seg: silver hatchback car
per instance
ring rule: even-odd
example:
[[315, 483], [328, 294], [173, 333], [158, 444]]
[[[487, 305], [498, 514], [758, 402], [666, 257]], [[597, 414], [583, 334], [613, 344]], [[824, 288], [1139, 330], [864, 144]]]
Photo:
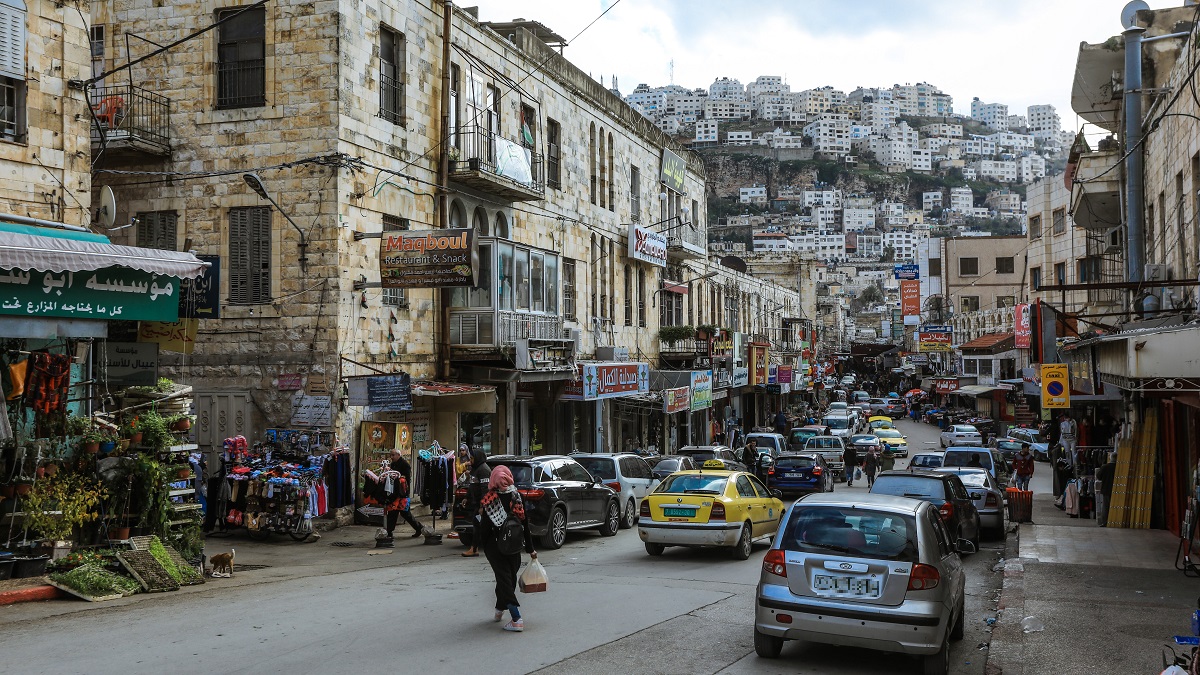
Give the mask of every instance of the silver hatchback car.
[[964, 637], [965, 574], [959, 554], [976, 551], [970, 540], [953, 540], [930, 502], [878, 494], [843, 496], [819, 492], [800, 499], [787, 510], [764, 562], [756, 594], [755, 649], [760, 657], [777, 658], [786, 640], [802, 640], [923, 656], [926, 675], [945, 675], [949, 668], [949, 641]]

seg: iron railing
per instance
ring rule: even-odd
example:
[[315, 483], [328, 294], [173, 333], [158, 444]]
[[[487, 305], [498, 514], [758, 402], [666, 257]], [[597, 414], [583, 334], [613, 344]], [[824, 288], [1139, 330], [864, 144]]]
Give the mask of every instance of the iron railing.
[[216, 108], [227, 109], [260, 106], [265, 104], [265, 59], [254, 59], [217, 63], [217, 95]]
[[169, 151], [170, 144], [170, 99], [152, 91], [130, 85], [115, 85], [93, 88], [90, 93], [91, 104], [94, 115], [92, 130], [93, 141], [100, 142], [101, 129], [108, 143], [118, 140], [131, 140], [142, 141]]
[[708, 352], [708, 345], [707, 341], [703, 341], [692, 338], [693, 339], [683, 339], [671, 341], [660, 340], [660, 353], [667, 354], [699, 354]]
[[563, 335], [563, 318], [556, 316], [508, 311], [478, 310], [452, 310], [450, 324], [450, 340], [452, 345], [465, 346], [514, 346], [517, 339], [560, 339]]
[[380, 80], [380, 117], [394, 124], [404, 124], [404, 85], [402, 81], [381, 73]]
[[[480, 126], [461, 126], [458, 130], [459, 148], [447, 148], [447, 152], [458, 152], [452, 173], [481, 171], [504, 178], [530, 189], [540, 191], [544, 190], [544, 165], [543, 156], [520, 143], [504, 139], [488, 128]], [[527, 154], [529, 162], [527, 174], [524, 159]], [[515, 148], [518, 152], [511, 152]]]

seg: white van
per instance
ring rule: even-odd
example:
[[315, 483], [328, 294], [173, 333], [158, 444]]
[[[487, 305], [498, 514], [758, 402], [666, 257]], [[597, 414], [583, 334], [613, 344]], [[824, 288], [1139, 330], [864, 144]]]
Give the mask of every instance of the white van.
[[839, 413], [835, 414], [829, 414], [822, 418], [822, 423], [830, 429], [830, 434], [837, 437], [848, 438], [853, 434], [855, 422], [851, 416], [845, 413]]

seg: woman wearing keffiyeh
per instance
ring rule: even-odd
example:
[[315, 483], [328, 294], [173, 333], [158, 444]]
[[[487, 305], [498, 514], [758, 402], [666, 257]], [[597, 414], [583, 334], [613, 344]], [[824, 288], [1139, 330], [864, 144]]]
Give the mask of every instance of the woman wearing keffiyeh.
[[496, 578], [496, 602], [493, 620], [497, 622], [502, 621], [505, 609], [509, 611], [511, 619], [503, 628], [508, 631], [521, 632], [524, 626], [516, 596], [517, 574], [521, 564], [520, 552], [510, 555], [501, 553], [496, 542], [496, 534], [510, 514], [522, 523], [525, 550], [535, 560], [537, 555], [533, 548], [523, 501], [514, 484], [513, 476], [508, 467], [502, 465], [494, 468], [490, 474], [489, 489], [480, 502], [477, 537]]

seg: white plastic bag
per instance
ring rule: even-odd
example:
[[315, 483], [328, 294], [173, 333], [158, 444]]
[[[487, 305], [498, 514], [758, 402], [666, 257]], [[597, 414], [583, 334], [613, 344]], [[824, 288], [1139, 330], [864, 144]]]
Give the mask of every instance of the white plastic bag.
[[519, 587], [522, 593], [529, 593], [546, 592], [548, 585], [548, 577], [545, 569], [536, 558], [529, 563], [519, 579]]

